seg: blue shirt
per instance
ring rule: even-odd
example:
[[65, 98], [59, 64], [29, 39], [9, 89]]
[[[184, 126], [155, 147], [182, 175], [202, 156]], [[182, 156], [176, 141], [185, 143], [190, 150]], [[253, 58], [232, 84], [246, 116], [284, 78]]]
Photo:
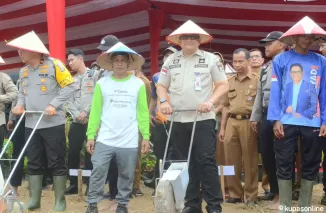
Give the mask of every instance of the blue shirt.
[[[276, 56], [273, 61], [272, 82], [271, 87], [270, 100], [268, 110], [268, 120], [279, 121], [284, 124], [304, 126], [315, 127], [319, 127], [323, 124], [326, 124], [326, 78], [326, 59], [321, 55], [310, 51], [307, 55], [298, 54], [292, 50], [291, 50]], [[290, 76], [291, 66], [298, 63], [303, 69], [302, 80], [299, 88], [294, 87], [291, 75]], [[292, 113], [286, 112], [287, 107], [295, 105]]]
[[[152, 76], [152, 80], [151, 85], [152, 89], [151, 96], [153, 99], [157, 99], [158, 95], [157, 97], [157, 92], [156, 87], [160, 74], [159, 72], [157, 73]], [[157, 107], [158, 106], [156, 106], [153, 111], [152, 114], [155, 116], [156, 115]]]

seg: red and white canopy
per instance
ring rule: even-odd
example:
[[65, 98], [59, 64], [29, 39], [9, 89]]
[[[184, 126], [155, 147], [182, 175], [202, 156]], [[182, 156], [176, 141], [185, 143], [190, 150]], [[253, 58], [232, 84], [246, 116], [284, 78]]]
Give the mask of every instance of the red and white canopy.
[[[143, 70], [149, 74], [151, 37], [150, 32], [150, 21], [151, 10], [159, 11], [164, 14], [163, 25], [158, 49], [161, 53], [169, 45], [165, 38], [185, 22], [191, 20], [213, 37], [212, 42], [201, 46], [207, 50], [222, 53], [226, 62], [230, 62], [233, 51], [237, 48], [242, 47], [250, 49], [255, 48], [264, 48], [257, 42], [272, 31], [281, 31], [285, 32], [305, 16], [309, 16], [313, 20], [322, 28], [326, 29], [326, 0], [309, 1], [305, 0], [300, 2], [279, 0], [199, 0], [80, 0], [66, 0], [66, 49], [79, 48], [85, 52], [88, 67], [101, 54], [96, 48], [104, 35], [114, 34], [125, 44], [143, 56], [146, 60]], [[16, 51], [12, 48], [6, 45], [5, 40], [9, 41], [34, 30], [48, 49], [48, 40], [46, 16], [46, 0], [0, 0], [0, 54], [7, 63], [0, 66], [0, 71], [16, 74], [23, 65]]]

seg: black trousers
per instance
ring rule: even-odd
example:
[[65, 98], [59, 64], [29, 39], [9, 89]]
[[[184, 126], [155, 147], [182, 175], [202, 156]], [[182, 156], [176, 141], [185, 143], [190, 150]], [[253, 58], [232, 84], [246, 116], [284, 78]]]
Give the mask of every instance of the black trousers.
[[276, 156], [277, 174], [277, 178], [283, 180], [292, 180], [293, 170], [293, 159], [297, 142], [298, 142], [298, 137], [301, 137], [300, 146], [301, 146], [302, 168], [302, 179], [314, 181], [317, 175], [319, 170], [319, 166], [321, 159], [321, 151], [320, 147], [321, 139], [319, 136], [319, 128], [291, 125], [283, 125], [284, 131], [284, 139], [279, 139], [275, 138], [274, 147], [275, 152]]
[[270, 191], [273, 193], [279, 193], [278, 183], [276, 175], [276, 164], [274, 148], [274, 138], [273, 127], [273, 123], [267, 120], [267, 115], [266, 112], [263, 116], [263, 119], [261, 123], [259, 137], [260, 150], [261, 152], [262, 160], [266, 173], [267, 174], [270, 186]]
[[0, 153], [2, 150], [4, 141], [6, 133], [6, 125], [4, 124], [0, 126]]
[[[326, 194], [326, 148], [324, 148], [323, 151], [324, 156], [323, 163], [323, 180], [322, 178], [323, 186], [323, 190]], [[326, 141], [322, 142], [325, 143], [326, 143]], [[324, 146], [326, 146], [325, 144]]]
[[[168, 124], [162, 124], [156, 123], [154, 127], [152, 127], [151, 136], [151, 141], [153, 142], [154, 148], [153, 146], [153, 151], [156, 157], [155, 173], [155, 177], [158, 178], [160, 174], [159, 175], [160, 160], [163, 159], [166, 145], [167, 139], [167, 133], [169, 126]], [[171, 158], [171, 151], [172, 143], [170, 143], [169, 150], [167, 156], [167, 160]], [[167, 163], [165, 166], [165, 170], [167, 167]]]
[[[68, 169], [79, 169], [80, 167], [80, 153], [84, 145], [84, 143], [87, 139], [86, 134], [87, 128], [87, 124], [76, 123], [72, 123], [69, 130], [68, 137], [69, 141], [68, 156]], [[91, 169], [91, 165], [89, 153], [85, 152], [85, 165], [84, 169]], [[77, 186], [78, 185], [77, 180], [77, 176], [69, 176], [70, 184], [71, 185]], [[86, 162], [87, 160], [90, 162]]]
[[[221, 210], [221, 203], [223, 203], [223, 199], [218, 172], [217, 163], [215, 158], [216, 144], [215, 126], [216, 122], [213, 120], [197, 121], [189, 167], [188, 169], [189, 175], [189, 181], [185, 198], [186, 201], [185, 206], [193, 207], [201, 209], [202, 197], [201, 198], [200, 188], [202, 185], [203, 199], [206, 201], [208, 210], [213, 209], [217, 209]], [[173, 125], [171, 135], [171, 140], [177, 160], [183, 160], [187, 159], [193, 125], [193, 123], [186, 123], [174, 122]]]
[[[47, 163], [48, 167], [51, 171], [53, 176], [63, 176], [67, 175], [67, 167], [65, 163], [66, 145], [65, 128], [65, 124], [57, 126], [51, 127], [49, 128], [37, 129], [32, 137], [27, 149], [28, 167], [28, 175], [43, 175], [43, 168], [45, 158], [47, 159]], [[26, 140], [31, 135], [32, 129], [27, 127], [25, 130]]]
[[[21, 153], [26, 141], [25, 138], [25, 118], [23, 118], [14, 135], [13, 136], [12, 140], [13, 144], [13, 149], [12, 158], [17, 160], [20, 154]], [[24, 161], [25, 153], [19, 162], [17, 167], [10, 181], [10, 184], [15, 187], [16, 186], [21, 186], [24, 173]], [[16, 161], [11, 162], [12, 168], [13, 168]], [[18, 119], [17, 121], [14, 121], [14, 124], [16, 127]]]

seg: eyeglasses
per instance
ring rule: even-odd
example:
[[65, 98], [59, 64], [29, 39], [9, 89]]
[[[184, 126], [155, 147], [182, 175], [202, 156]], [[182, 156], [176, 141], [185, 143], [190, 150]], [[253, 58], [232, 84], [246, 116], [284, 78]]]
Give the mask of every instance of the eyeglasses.
[[251, 59], [259, 59], [263, 57], [256, 55], [250, 56]]
[[200, 36], [197, 34], [189, 34], [185, 35], [182, 35], [178, 38], [181, 40], [189, 40], [187, 39], [194, 40], [199, 40]]

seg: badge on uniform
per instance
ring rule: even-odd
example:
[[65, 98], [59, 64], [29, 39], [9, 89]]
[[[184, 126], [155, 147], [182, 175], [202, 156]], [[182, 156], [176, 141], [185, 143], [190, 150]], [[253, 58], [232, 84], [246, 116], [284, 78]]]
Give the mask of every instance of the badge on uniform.
[[40, 87], [40, 89], [42, 92], [46, 92], [47, 90], [46, 85], [45, 87], [44, 85]]
[[222, 62], [221, 61], [220, 59], [216, 64], [218, 68], [218, 69], [220, 72], [224, 72], [224, 66]]
[[166, 75], [167, 75], [167, 69], [169, 68], [163, 67], [162, 66], [161, 73], [161, 74]]
[[200, 73], [199, 72], [195, 72], [195, 76], [194, 87], [195, 91], [200, 91], [201, 89], [201, 84]]
[[248, 96], [248, 101], [251, 101], [253, 98], [250, 96]]
[[175, 59], [174, 61], [173, 59], [173, 64], [178, 64], [180, 60], [179, 59]]
[[205, 59], [199, 59], [199, 63], [205, 63]]

